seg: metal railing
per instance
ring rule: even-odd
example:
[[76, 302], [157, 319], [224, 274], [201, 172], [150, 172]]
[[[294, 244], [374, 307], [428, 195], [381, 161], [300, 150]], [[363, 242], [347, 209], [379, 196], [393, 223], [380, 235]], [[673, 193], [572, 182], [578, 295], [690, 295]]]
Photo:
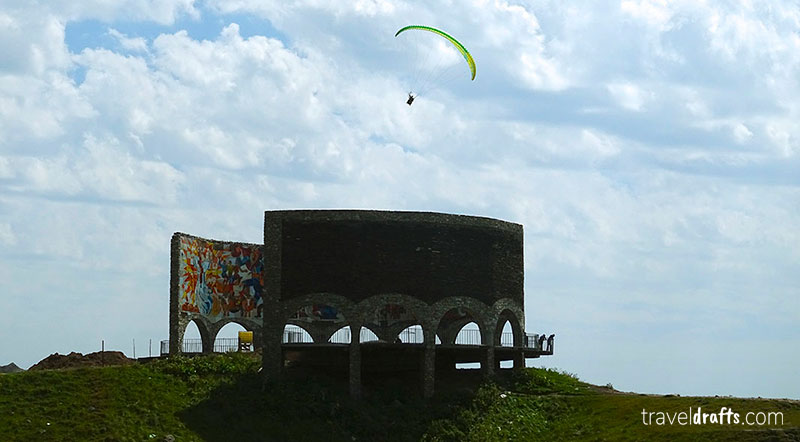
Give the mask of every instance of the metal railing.
[[294, 328], [289, 328], [285, 329], [283, 334], [282, 343], [313, 343], [312, 337], [303, 329], [299, 327]]
[[474, 329], [462, 329], [457, 335], [455, 340], [455, 344], [460, 345], [482, 345], [482, 338], [480, 330]]
[[214, 343], [213, 351], [218, 353], [222, 353], [234, 351], [238, 351], [239, 342], [238, 338], [217, 338]]
[[[351, 343], [351, 331], [349, 327], [345, 327], [347, 328], [340, 329], [333, 334], [329, 340], [330, 343]], [[370, 329], [362, 327], [360, 331], [359, 342], [363, 343], [368, 342], [378, 341], [379, 339]]]
[[[234, 351], [238, 351], [238, 338], [217, 338], [214, 343], [213, 348], [213, 352], [222, 353]], [[182, 345], [182, 353], [202, 353], [203, 351], [202, 339], [196, 338], [190, 338], [188, 339], [184, 339]], [[169, 354], [169, 340], [162, 340], [160, 346], [160, 352], [161, 356]]]
[[184, 353], [202, 353], [203, 350], [202, 345], [202, 339], [184, 339], [182, 345], [181, 351]]
[[[301, 327], [287, 328], [283, 334], [283, 343], [313, 343], [311, 336]], [[409, 327], [401, 332], [398, 336], [400, 342], [405, 343], [418, 344], [425, 343], [422, 327]], [[455, 341], [456, 345], [481, 345], [482, 338], [479, 330], [469, 329], [460, 331]], [[217, 338], [212, 350], [219, 353], [238, 350], [238, 338]], [[525, 333], [522, 347], [543, 351], [548, 351], [546, 339], [540, 346], [540, 334]], [[199, 353], [203, 352], [202, 339], [183, 339], [182, 353]], [[351, 334], [349, 327], [338, 330], [332, 335], [329, 341], [331, 343], [350, 343]], [[362, 327], [360, 335], [360, 342], [378, 341], [378, 337], [370, 330]], [[501, 334], [500, 341], [501, 346], [511, 347], [514, 343], [513, 333], [507, 332]], [[169, 340], [161, 340], [160, 345], [160, 355], [169, 355]], [[437, 335], [436, 340], [437, 345], [442, 344]], [[553, 352], [554, 342], [548, 349]]]
[[552, 342], [548, 342], [547, 339], [542, 340], [543, 335], [535, 334], [527, 334], [526, 332], [524, 345], [526, 348], [530, 348], [541, 351], [548, 351], [552, 352], [554, 348], [554, 337]]
[[397, 338], [401, 343], [412, 344], [424, 344], [424, 334], [423, 329], [419, 326], [413, 326], [407, 328], [400, 332]]

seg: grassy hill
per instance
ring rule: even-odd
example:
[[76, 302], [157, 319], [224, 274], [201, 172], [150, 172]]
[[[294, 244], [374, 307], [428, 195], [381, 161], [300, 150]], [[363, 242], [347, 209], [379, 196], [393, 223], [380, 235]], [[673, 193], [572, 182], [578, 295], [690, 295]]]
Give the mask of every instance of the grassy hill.
[[[407, 383], [385, 380], [378, 385], [369, 385], [361, 402], [348, 399], [345, 383], [323, 377], [292, 379], [263, 388], [257, 369], [260, 362], [251, 355], [233, 354], [191, 358], [178, 358], [124, 366], [35, 371], [0, 375], [0, 440], [130, 440], [134, 441], [243, 440], [301, 441], [306, 440], [361, 441], [391, 440], [404, 441], [606, 440], [722, 440], [727, 441], [800, 440], [800, 401], [664, 396], [626, 394], [580, 382], [575, 376], [550, 370], [534, 369], [502, 373], [492, 380], [480, 380], [477, 373], [465, 373], [454, 381], [437, 383], [437, 397], [424, 402]], [[650, 415], [651, 425], [644, 425], [642, 411], [672, 413], [690, 410], [717, 413], [725, 406], [744, 417], [747, 412], [782, 412], [783, 423], [761, 426], [716, 424], [696, 425], [657, 425], [658, 415]]]

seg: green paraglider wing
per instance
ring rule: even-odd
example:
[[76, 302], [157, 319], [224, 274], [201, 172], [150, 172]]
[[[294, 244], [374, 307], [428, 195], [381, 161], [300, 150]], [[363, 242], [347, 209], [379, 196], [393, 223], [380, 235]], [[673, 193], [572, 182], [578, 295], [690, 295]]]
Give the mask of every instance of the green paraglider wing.
[[401, 33], [408, 30], [422, 30], [431, 32], [441, 36], [448, 40], [452, 44], [453, 44], [463, 56], [468, 63], [471, 73], [471, 80], [474, 80], [476, 75], [476, 66], [474, 60], [471, 55], [463, 45], [453, 37], [441, 30], [432, 27], [419, 25], [411, 25], [402, 28], [395, 33], [395, 38]]

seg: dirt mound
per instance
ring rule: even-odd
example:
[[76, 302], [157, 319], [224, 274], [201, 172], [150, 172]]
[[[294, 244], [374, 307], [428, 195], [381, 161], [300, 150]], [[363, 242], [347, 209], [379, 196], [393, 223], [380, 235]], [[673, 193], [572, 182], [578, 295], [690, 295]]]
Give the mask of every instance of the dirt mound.
[[117, 365], [125, 365], [133, 363], [134, 360], [126, 357], [122, 352], [116, 351], [106, 351], [104, 352], [95, 352], [84, 355], [76, 352], [72, 352], [66, 355], [61, 355], [57, 353], [52, 354], [31, 367], [29, 370], [57, 369], [66, 368], [94, 366]]

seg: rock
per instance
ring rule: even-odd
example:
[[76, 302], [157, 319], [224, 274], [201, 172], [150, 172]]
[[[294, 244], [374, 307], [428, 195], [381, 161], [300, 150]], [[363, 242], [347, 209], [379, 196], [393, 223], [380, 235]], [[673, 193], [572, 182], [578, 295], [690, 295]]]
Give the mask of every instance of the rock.
[[4, 366], [0, 366], [0, 373], [12, 373], [17, 372], [24, 371], [22, 368], [18, 367], [15, 363], [11, 362], [10, 364]]

